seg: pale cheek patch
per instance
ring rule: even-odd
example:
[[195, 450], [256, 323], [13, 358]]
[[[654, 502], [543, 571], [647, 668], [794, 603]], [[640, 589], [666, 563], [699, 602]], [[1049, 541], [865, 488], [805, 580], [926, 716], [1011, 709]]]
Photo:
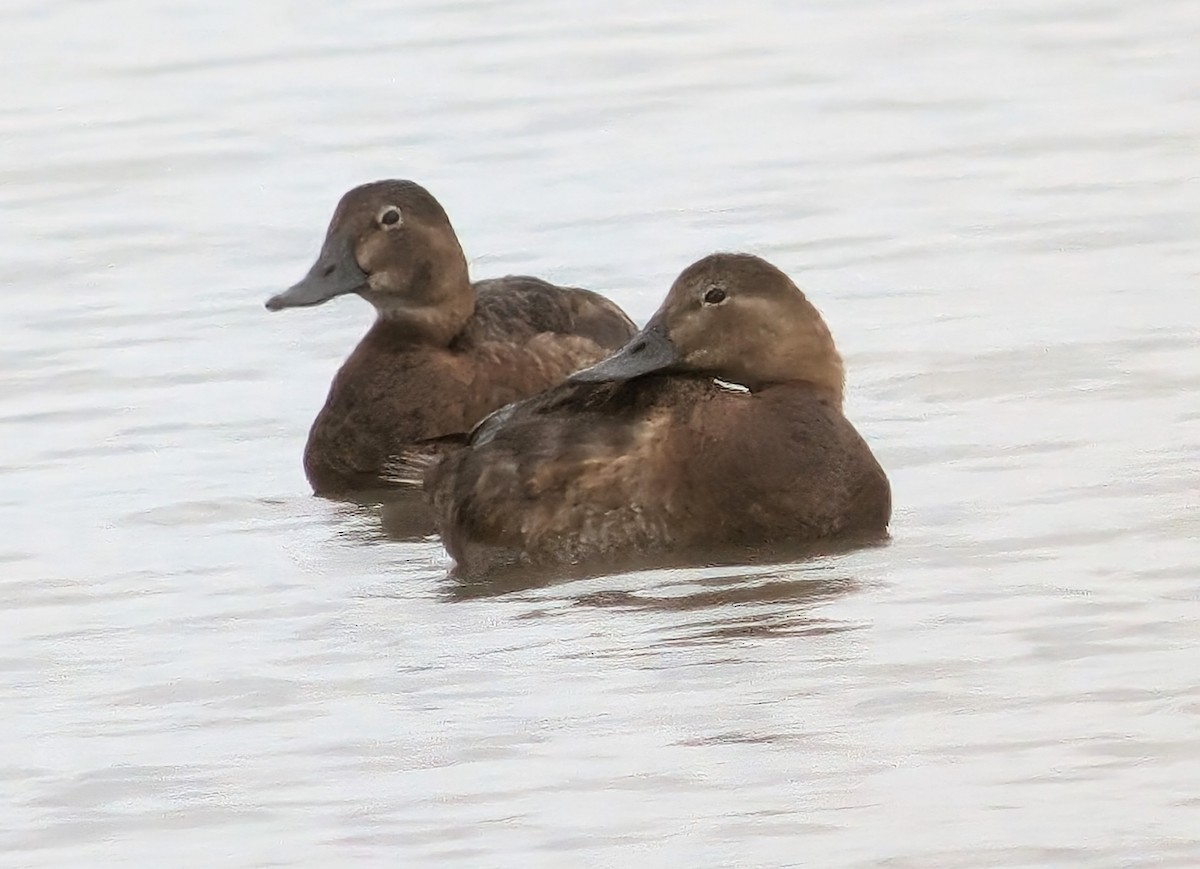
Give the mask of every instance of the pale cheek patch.
[[382, 289], [376, 282], [377, 275], [386, 275], [386, 264], [388, 260], [388, 242], [381, 233], [373, 233], [360, 243], [356, 252], [356, 258], [360, 267], [370, 276], [369, 282], [373, 289]]
[[754, 336], [746, 334], [742, 336], [761, 349], [775, 347], [781, 352], [788, 348], [824, 352], [831, 339], [828, 329], [814, 308], [808, 305], [806, 311], [797, 312], [794, 308], [781, 311], [778, 305], [765, 298], [755, 298], [746, 301], [747, 321], [760, 325]]
[[781, 312], [779, 305], [773, 300], [760, 297], [745, 297], [741, 300], [741, 307], [745, 314], [747, 322], [761, 324], [764, 332], [775, 332], [778, 326]]

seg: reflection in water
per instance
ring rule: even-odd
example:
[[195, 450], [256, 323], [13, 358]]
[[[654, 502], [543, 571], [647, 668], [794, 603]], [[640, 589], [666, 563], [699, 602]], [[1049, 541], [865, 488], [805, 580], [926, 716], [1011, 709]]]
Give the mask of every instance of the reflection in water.
[[588, 562], [577, 565], [517, 565], [494, 570], [483, 576], [464, 574], [452, 569], [448, 578], [451, 599], [463, 600], [499, 596], [521, 591], [546, 587], [590, 577], [613, 577], [635, 572], [639, 581], [658, 572], [684, 575], [688, 571], [734, 568], [740, 572], [731, 575], [753, 577], [785, 560], [796, 561], [798, 566], [805, 561], [870, 547], [886, 546], [890, 538], [873, 537], [866, 539], [844, 538], [833, 541], [802, 542], [796, 545], [664, 553], [634, 553], [625, 558], [609, 558], [601, 562]]
[[[704, 617], [689, 620], [684, 628], [675, 628], [651, 647], [663, 644], [721, 643], [727, 640], [748, 640], [831, 633], [854, 629], [854, 625], [839, 622], [820, 615], [816, 606], [857, 590], [860, 585], [852, 578], [840, 576], [795, 576], [782, 571], [748, 575], [736, 574], [649, 588], [644, 591], [601, 591], [583, 595], [576, 600], [579, 605], [624, 610], [664, 611], [677, 614], [695, 613]], [[794, 573], [803, 573], [803, 566], [793, 567]]]
[[[483, 580], [464, 580], [451, 575], [446, 578], [448, 600], [464, 602], [514, 594], [536, 602], [534, 608], [523, 613], [522, 619], [573, 618], [572, 611], [581, 607], [623, 613], [641, 613], [661, 623], [637, 647], [613, 653], [619, 658], [653, 658], [655, 649], [668, 645], [721, 644], [727, 641], [754, 640], [837, 633], [859, 626], [824, 616], [820, 606], [862, 589], [861, 582], [843, 573], [835, 560], [812, 560], [793, 564], [743, 565], [733, 572], [727, 567], [664, 568], [595, 577], [589, 583], [584, 573], [571, 577], [549, 571], [512, 571]], [[549, 595], [536, 594], [541, 589], [551, 590]]]
[[432, 511], [426, 502], [423, 492], [419, 488], [409, 491], [400, 491], [389, 493], [386, 500], [380, 506], [379, 517], [383, 534], [389, 538], [399, 542], [421, 540], [435, 534], [437, 530]]

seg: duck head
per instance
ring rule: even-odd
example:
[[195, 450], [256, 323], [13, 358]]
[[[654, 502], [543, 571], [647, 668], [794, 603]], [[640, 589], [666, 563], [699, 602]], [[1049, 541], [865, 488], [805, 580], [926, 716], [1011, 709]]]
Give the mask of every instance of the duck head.
[[785, 273], [756, 255], [716, 252], [687, 267], [674, 282], [663, 303], [644, 328], [620, 350], [603, 361], [570, 377], [573, 382], [625, 381], [656, 372], [694, 373], [742, 384], [753, 392], [774, 384], [806, 381], [824, 392], [841, 407], [845, 369], [830, 332], [821, 315]]
[[344, 194], [333, 215], [320, 253], [305, 278], [265, 303], [269, 310], [319, 305], [335, 297], [353, 293], [361, 296], [373, 305], [381, 318], [402, 324], [432, 340], [447, 342], [459, 331], [473, 312], [474, 302], [463, 252], [446, 214], [435, 198], [419, 185], [411, 181], [387, 180], [364, 184]]

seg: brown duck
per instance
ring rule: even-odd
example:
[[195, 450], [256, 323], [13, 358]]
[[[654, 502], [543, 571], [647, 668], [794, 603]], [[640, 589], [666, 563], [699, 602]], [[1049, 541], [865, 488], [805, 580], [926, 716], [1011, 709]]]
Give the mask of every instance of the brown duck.
[[885, 535], [892, 507], [889, 481], [866, 443], [842, 413], [844, 367], [828, 327], [814, 306], [783, 272], [756, 256], [714, 253], [684, 270], [646, 327], [614, 355], [543, 394], [497, 411], [476, 428], [465, 448], [428, 467], [424, 478], [446, 545], [462, 573], [470, 574], [513, 563], [570, 563], [625, 558], [631, 553], [683, 554]]
[[318, 494], [342, 494], [383, 485], [381, 467], [386, 457], [443, 436], [468, 431], [491, 411], [544, 390], [623, 345], [637, 329], [618, 306], [598, 294], [580, 289], [558, 287], [533, 277], [513, 276], [471, 283], [464, 254], [443, 207], [424, 188], [410, 181], [386, 180], [358, 186], [344, 195], [336, 208], [316, 263], [299, 283], [266, 301], [268, 310], [317, 305], [341, 295], [355, 293], [374, 305], [378, 318], [336, 374], [325, 404], [311, 427], [304, 453], [304, 471]]

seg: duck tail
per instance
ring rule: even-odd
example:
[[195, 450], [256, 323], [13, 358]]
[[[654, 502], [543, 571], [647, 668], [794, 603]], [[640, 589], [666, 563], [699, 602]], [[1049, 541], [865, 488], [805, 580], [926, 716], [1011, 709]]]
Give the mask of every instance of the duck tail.
[[419, 488], [423, 487], [428, 474], [433, 469], [438, 466], [444, 457], [462, 446], [466, 442], [467, 434], [455, 434], [441, 437], [425, 439], [387, 458], [383, 464], [380, 476], [389, 484], [402, 487]]
[[389, 485], [412, 488], [419, 488], [423, 486], [425, 472], [440, 460], [437, 456], [415, 451], [406, 450], [396, 455], [390, 456], [384, 462], [380, 472], [381, 479]]

